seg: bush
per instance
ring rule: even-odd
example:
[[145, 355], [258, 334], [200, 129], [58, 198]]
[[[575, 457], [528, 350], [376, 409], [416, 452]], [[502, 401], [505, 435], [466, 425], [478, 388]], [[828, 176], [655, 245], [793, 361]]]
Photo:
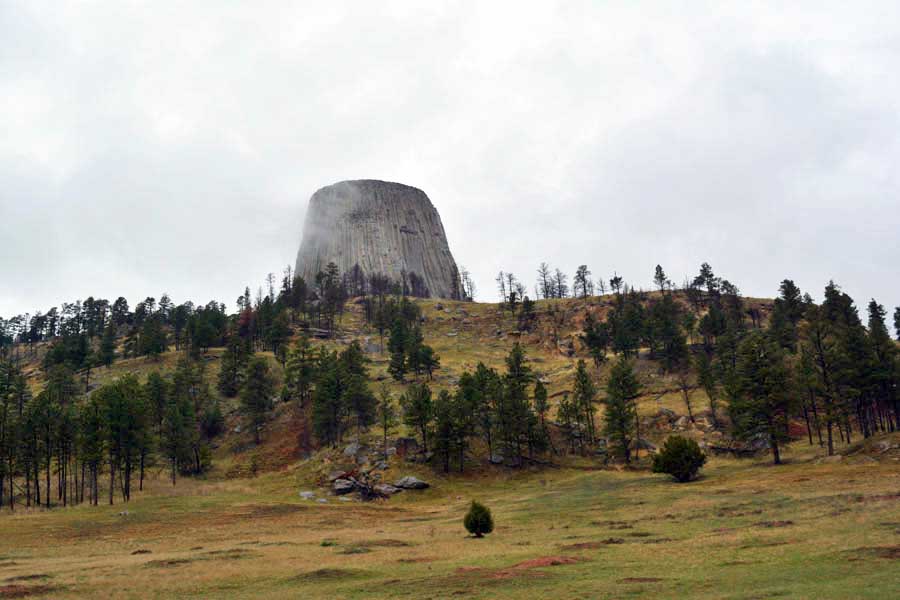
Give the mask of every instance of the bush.
[[661, 449], [653, 458], [653, 472], [669, 474], [679, 482], [687, 482], [695, 478], [699, 470], [706, 461], [706, 456], [695, 441], [679, 436], [671, 436], [666, 440]]
[[480, 503], [473, 501], [467, 514], [464, 519], [464, 525], [467, 531], [477, 538], [480, 538], [493, 531], [493, 522], [491, 513], [489, 509]]

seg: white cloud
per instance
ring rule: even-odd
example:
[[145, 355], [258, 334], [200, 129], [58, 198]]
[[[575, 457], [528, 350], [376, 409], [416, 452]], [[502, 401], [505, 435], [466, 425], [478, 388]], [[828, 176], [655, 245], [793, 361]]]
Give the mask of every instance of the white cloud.
[[571, 273], [580, 262], [608, 277], [614, 269], [636, 284], [648, 284], [657, 261], [679, 280], [705, 259], [749, 294], [772, 295], [782, 277], [792, 277], [816, 295], [832, 276], [862, 303], [871, 295], [892, 306], [900, 303], [900, 285], [893, 276], [900, 223], [897, 174], [900, 41], [896, 4], [755, 3], [751, 4], [523, 3], [77, 3], [6, 2], [0, 8], [0, 299], [0, 314], [30, 311], [89, 294], [134, 299], [167, 291], [176, 299], [232, 301], [247, 283], [253, 287], [294, 260], [306, 199], [318, 188], [342, 179], [371, 177], [399, 181], [424, 188], [441, 212], [456, 259], [474, 272], [485, 299], [493, 298], [493, 276], [498, 269], [513, 270], [530, 284], [537, 264], [545, 259]]

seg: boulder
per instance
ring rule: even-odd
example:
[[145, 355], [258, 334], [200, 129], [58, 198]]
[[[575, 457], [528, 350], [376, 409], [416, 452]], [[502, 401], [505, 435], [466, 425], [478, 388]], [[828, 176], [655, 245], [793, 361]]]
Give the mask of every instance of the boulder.
[[338, 479], [333, 482], [332, 486], [333, 490], [336, 495], [341, 495], [351, 493], [356, 489], [356, 485], [352, 481], [345, 479]]
[[429, 487], [429, 484], [413, 476], [405, 476], [395, 482], [394, 486], [398, 488], [407, 489], [425, 489]]
[[363, 450], [363, 446], [358, 443], [351, 443], [344, 448], [343, 453], [344, 457], [355, 457]]
[[492, 464], [499, 465], [503, 464], [504, 460], [503, 455], [495, 452], [489, 458], [489, 462]]
[[682, 416], [675, 421], [674, 425], [675, 429], [683, 431], [687, 429], [690, 425], [690, 419], [686, 416]]
[[383, 483], [375, 485], [373, 489], [380, 494], [386, 496], [390, 496], [402, 492], [404, 489], [393, 485]]

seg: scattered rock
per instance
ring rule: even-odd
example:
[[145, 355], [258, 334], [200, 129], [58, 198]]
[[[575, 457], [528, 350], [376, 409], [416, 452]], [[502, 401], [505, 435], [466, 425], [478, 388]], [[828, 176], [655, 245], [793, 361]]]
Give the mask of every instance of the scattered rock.
[[344, 457], [356, 457], [364, 448], [358, 443], [351, 443], [344, 448], [343, 453]]
[[340, 495], [351, 493], [355, 490], [356, 486], [352, 481], [345, 479], [335, 479], [332, 485], [335, 494]]
[[425, 489], [429, 487], [429, 484], [413, 476], [405, 476], [398, 480], [394, 485], [395, 487], [405, 489]]
[[402, 492], [403, 488], [388, 484], [378, 484], [374, 486], [376, 492], [389, 496]]

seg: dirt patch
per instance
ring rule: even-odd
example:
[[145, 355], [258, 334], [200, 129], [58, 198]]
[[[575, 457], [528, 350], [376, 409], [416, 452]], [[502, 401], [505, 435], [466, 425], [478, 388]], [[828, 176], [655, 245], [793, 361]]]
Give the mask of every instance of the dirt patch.
[[[274, 504], [270, 505], [255, 505], [248, 507], [242, 507], [249, 510], [249, 514], [245, 515], [254, 518], [269, 518], [285, 516], [308, 510], [310, 507], [294, 504]], [[244, 516], [243, 511], [241, 516]]]
[[791, 526], [795, 523], [790, 520], [784, 520], [780, 521], [776, 520], [777, 521], [763, 521], [753, 524], [758, 527], [773, 528], [779, 528]]
[[872, 557], [891, 560], [900, 560], [900, 545], [893, 546], [882, 546], [862, 547], [848, 551], [856, 555], [847, 560], [854, 561]]
[[237, 548], [231, 549], [210, 551], [204, 554], [204, 558], [211, 559], [240, 559], [253, 557], [259, 555], [259, 553], [252, 550]]
[[366, 548], [383, 547], [389, 547], [393, 548], [400, 547], [409, 547], [414, 544], [401, 540], [393, 539], [382, 539], [380, 540], [369, 540], [358, 543], [357, 546]]
[[853, 499], [857, 502], [863, 503], [885, 501], [893, 501], [900, 500], [900, 492], [896, 492], [898, 493], [881, 494], [857, 496]]
[[437, 561], [439, 559], [436, 557], [408, 557], [406, 558], [400, 558], [397, 562], [402, 564], [406, 564], [425, 563]]
[[18, 582], [41, 580], [51, 578], [51, 575], [45, 574], [31, 574], [27, 575], [23, 575], [10, 577], [4, 580], [9, 583]]
[[618, 580], [618, 583], [625, 583], [629, 584], [634, 583], [653, 583], [663, 581], [663, 578], [649, 577], [629, 577]]
[[351, 578], [357, 578], [366, 575], [365, 571], [353, 569], [331, 568], [323, 568], [298, 575], [292, 579], [295, 581], [316, 582], [339, 580]]
[[338, 552], [338, 554], [347, 555], [363, 554], [371, 552], [371, 549], [365, 547], [357, 546], [350, 546]]
[[187, 558], [180, 558], [176, 559], [162, 559], [149, 561], [143, 566], [150, 568], [169, 568], [189, 564], [196, 561], [195, 559]]
[[598, 549], [603, 547], [606, 545], [604, 542], [596, 541], [591, 542], [585, 542], [569, 544], [560, 546], [560, 549], [566, 551], [572, 551], [583, 550]]
[[590, 524], [604, 527], [615, 530], [633, 529], [633, 525], [626, 521], [595, 521]]
[[131, 555], [135, 555], [152, 554], [151, 550], [147, 549], [138, 549], [131, 552]]
[[46, 585], [28, 586], [13, 584], [9, 585], [0, 586], [0, 598], [22, 598], [34, 595], [46, 594], [58, 588]]
[[666, 543], [674, 541], [672, 538], [663, 537], [661, 538], [656, 538], [643, 540], [641, 543], [646, 544], [655, 544]]
[[581, 562], [581, 559], [572, 557], [562, 556], [548, 556], [527, 560], [516, 564], [510, 569], [525, 569], [540, 568], [570, 564]]
[[639, 531], [635, 532], [629, 532], [627, 535], [631, 537], [652, 537], [653, 534], [648, 532], [642, 532]]

